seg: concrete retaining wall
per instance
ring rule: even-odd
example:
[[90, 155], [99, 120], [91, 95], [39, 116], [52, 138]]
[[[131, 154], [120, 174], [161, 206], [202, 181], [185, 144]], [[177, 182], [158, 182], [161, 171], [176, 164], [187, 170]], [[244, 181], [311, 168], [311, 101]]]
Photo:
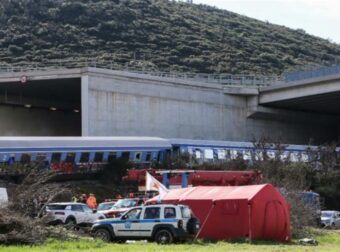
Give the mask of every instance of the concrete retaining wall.
[[152, 79], [134, 78], [130, 76], [108, 75], [95, 73], [88, 76], [88, 135], [97, 136], [156, 136], [168, 138], [181, 138], [215, 140], [250, 141], [263, 135], [268, 136], [275, 140], [280, 138], [284, 142], [306, 144], [312, 138], [322, 142], [337, 135], [337, 129], [329, 126], [326, 131], [323, 125], [312, 125], [299, 122], [253, 118], [248, 118], [247, 96], [224, 94], [223, 90], [221, 85], [211, 85], [204, 87], [200, 85], [192, 85], [185, 83]]

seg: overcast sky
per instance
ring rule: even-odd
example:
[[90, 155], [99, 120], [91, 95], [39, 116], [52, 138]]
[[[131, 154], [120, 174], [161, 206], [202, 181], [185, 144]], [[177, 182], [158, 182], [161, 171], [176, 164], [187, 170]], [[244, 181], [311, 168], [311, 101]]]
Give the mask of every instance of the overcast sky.
[[340, 44], [340, 0], [194, 0], [194, 3], [201, 3], [211, 5], [264, 21], [268, 21], [272, 23], [286, 26], [295, 29], [300, 28], [311, 34], [327, 39]]

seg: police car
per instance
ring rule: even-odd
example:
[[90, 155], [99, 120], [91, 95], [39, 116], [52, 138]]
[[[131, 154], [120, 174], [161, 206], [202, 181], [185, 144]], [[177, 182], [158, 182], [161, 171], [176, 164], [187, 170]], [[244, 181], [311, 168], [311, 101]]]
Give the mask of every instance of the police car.
[[159, 205], [154, 205], [135, 207], [126, 212], [120, 218], [100, 220], [95, 222], [92, 227], [91, 232], [94, 237], [108, 242], [113, 241], [140, 240], [156, 241], [157, 243], [164, 244], [172, 243], [177, 241], [181, 241], [192, 238], [198, 231], [200, 227], [198, 219], [194, 217], [189, 207], [184, 205], [161, 204]]

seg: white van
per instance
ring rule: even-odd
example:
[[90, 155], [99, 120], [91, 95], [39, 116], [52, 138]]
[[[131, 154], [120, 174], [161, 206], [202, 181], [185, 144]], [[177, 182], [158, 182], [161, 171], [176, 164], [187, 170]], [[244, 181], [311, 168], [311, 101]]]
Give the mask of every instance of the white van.
[[5, 207], [7, 206], [8, 202], [8, 198], [7, 189], [5, 188], [0, 188], [0, 208]]

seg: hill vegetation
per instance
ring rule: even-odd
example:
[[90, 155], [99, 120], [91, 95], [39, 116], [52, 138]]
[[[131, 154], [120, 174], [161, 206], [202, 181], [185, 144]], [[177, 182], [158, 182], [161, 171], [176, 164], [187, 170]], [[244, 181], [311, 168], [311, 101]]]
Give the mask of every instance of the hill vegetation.
[[324, 39], [309, 35], [302, 30], [294, 30], [253, 19], [227, 11], [203, 5], [194, 5], [164, 0], [0, 0], [0, 65], [67, 60], [83, 60], [93, 58], [112, 61], [116, 64], [141, 64], [155, 69], [169, 71], [244, 73], [271, 74], [280, 74], [284, 71], [303, 65], [329, 65], [340, 59], [340, 46]]

